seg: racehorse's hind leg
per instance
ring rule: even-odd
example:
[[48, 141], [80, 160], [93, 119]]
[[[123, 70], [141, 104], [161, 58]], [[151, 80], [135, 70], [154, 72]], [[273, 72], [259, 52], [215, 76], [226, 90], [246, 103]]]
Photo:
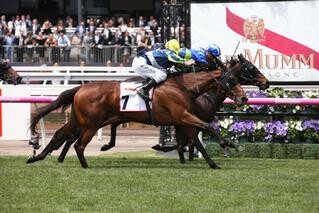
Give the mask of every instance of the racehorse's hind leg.
[[58, 158], [58, 161], [62, 163], [63, 162], [68, 151], [71, 145], [79, 138], [81, 133], [81, 129], [80, 128], [75, 131], [77, 131], [72, 137], [67, 140], [63, 148], [63, 149]]
[[101, 148], [100, 150], [102, 151], [106, 151], [114, 147], [115, 146], [116, 136], [116, 131], [119, 124], [122, 124], [120, 123], [115, 123], [111, 124], [111, 136], [109, 144], [104, 144]]
[[193, 161], [194, 155], [194, 143], [192, 142], [187, 143], [190, 145], [188, 145], [189, 149], [189, 161]]
[[183, 134], [182, 128], [184, 127], [181, 126], [175, 126], [176, 132], [177, 149], [179, 156], [180, 161], [183, 165], [185, 163], [184, 152], [184, 144], [183, 142], [185, 138]]
[[50, 153], [51, 153], [56, 146], [57, 143], [63, 143], [69, 136], [69, 129], [67, 125], [67, 124], [57, 130], [52, 138], [49, 143], [41, 153], [36, 156], [33, 156], [28, 159], [26, 163], [32, 163], [37, 161], [42, 160]]
[[84, 128], [86, 129], [83, 129], [80, 137], [76, 143], [75, 142], [74, 147], [80, 162], [82, 167], [85, 168], [89, 167], [88, 166], [87, 162], [84, 156], [84, 150], [86, 146], [91, 140], [94, 135], [98, 129], [90, 129]]

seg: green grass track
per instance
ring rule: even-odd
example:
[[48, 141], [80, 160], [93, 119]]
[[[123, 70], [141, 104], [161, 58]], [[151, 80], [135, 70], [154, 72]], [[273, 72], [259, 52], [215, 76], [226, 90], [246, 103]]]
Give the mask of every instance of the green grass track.
[[68, 212], [290, 212], [319, 212], [319, 160], [290, 160], [234, 158], [229, 159], [219, 158], [215, 160], [223, 169], [217, 171], [209, 169], [206, 163], [201, 159], [181, 165], [177, 159], [158, 157], [148, 151], [147, 153], [133, 153], [121, 154], [98, 157], [87, 157], [89, 169], [82, 169], [76, 157], [67, 157], [63, 164], [57, 162], [57, 157], [51, 155], [43, 161], [28, 165], [25, 162], [27, 157], [0, 157], [0, 212], [33, 212], [53, 212], [57, 213]]

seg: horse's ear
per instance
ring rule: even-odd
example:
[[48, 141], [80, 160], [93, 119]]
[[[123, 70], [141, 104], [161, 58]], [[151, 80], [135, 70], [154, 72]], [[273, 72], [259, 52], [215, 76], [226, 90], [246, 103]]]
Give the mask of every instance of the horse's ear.
[[238, 53], [238, 60], [239, 58], [240, 62], [243, 62], [243, 60], [240, 53], [239, 55]]
[[241, 52], [238, 56], [239, 60], [242, 62], [246, 61], [245, 60], [245, 58]]

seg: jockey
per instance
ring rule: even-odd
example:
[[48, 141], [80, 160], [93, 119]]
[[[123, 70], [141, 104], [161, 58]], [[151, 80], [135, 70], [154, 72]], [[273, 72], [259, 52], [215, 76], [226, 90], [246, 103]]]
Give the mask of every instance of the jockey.
[[[133, 61], [132, 66], [135, 72], [143, 77], [147, 78], [146, 83], [142, 86], [143, 87], [136, 92], [146, 100], [150, 100], [149, 93], [150, 88], [154, 87], [161, 82], [165, 81], [167, 77], [166, 69], [171, 67], [176, 64], [181, 64], [190, 65], [194, 64], [194, 60], [187, 60], [183, 59], [176, 54], [174, 50], [166, 49], [159, 49], [155, 50], [146, 52], [140, 56], [135, 57]], [[169, 46], [172, 48], [176, 48], [176, 46]]]
[[216, 45], [213, 44], [209, 46], [206, 49], [201, 47], [189, 50], [185, 48], [183, 48], [178, 51], [178, 55], [183, 58], [186, 59], [193, 59], [196, 63], [196, 65], [198, 65], [201, 67], [203, 67], [211, 69], [217, 69], [218, 66], [212, 56], [213, 55], [217, 57], [218, 57], [221, 55], [221, 51], [219, 47]]

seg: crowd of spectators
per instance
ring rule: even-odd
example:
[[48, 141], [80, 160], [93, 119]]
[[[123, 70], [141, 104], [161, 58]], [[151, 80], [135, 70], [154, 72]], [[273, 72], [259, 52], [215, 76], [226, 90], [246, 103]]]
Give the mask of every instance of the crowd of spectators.
[[[114, 16], [105, 18], [88, 18], [78, 24], [73, 18], [69, 16], [64, 19], [58, 19], [56, 23], [49, 20], [40, 21], [35, 18], [32, 19], [30, 15], [18, 15], [14, 16], [9, 19], [3, 14], [0, 21], [0, 45], [6, 45], [1, 52], [2, 57], [10, 59], [13, 52], [11, 46], [15, 46], [19, 49], [16, 52], [17, 61], [23, 60], [23, 54], [27, 54], [28, 58], [32, 58], [33, 47], [44, 47], [37, 50], [40, 58], [45, 56], [45, 48], [50, 47], [53, 49], [52, 56], [55, 61], [59, 61], [63, 56], [63, 60], [67, 61], [70, 55], [79, 54], [81, 48], [72, 48], [75, 47], [93, 47], [101, 49], [105, 46], [149, 46], [161, 41], [160, 37], [158, 20], [152, 16], [148, 17], [140, 16], [136, 19], [131, 17], [125, 18], [121, 16], [117, 17]], [[123, 56], [130, 56], [130, 48], [124, 49]], [[54, 47], [59, 48], [59, 50], [54, 51]], [[97, 49], [91, 52], [95, 52], [100, 51]]]

